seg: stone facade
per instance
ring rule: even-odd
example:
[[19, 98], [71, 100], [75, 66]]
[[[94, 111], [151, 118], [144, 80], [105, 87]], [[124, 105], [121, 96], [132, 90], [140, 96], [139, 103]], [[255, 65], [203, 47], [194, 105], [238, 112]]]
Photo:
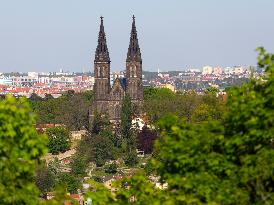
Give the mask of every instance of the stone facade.
[[116, 78], [111, 88], [110, 83], [110, 59], [108, 50], [107, 45], [103, 22], [103, 17], [101, 17], [101, 22], [100, 29], [98, 37], [98, 44], [96, 50], [94, 64], [94, 74], [95, 80], [94, 89], [95, 97], [90, 113], [91, 120], [95, 112], [108, 115], [109, 119], [113, 121], [120, 120], [122, 103], [123, 98], [127, 94], [129, 95], [136, 110], [140, 112], [143, 102], [143, 96], [142, 73], [142, 59], [137, 36], [137, 32], [135, 22], [135, 18], [133, 15], [133, 19], [131, 33], [129, 46], [126, 61], [126, 73], [125, 78]]

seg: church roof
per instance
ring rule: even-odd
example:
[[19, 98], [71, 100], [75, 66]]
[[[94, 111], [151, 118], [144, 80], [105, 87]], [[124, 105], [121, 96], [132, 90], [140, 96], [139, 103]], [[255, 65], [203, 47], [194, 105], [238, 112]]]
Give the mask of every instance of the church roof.
[[104, 62], [110, 62], [109, 52], [108, 51], [106, 39], [106, 35], [104, 29], [103, 21], [103, 17], [99, 17], [101, 18], [100, 31], [99, 29], [98, 39], [98, 43], [95, 54], [95, 61]]
[[133, 14], [133, 19], [131, 33], [129, 46], [127, 56], [127, 62], [130, 61], [134, 60], [137, 61], [142, 61], [141, 56], [141, 54], [138, 41], [137, 32], [135, 22], [135, 17]]
[[128, 79], [124, 78], [116, 78], [114, 81], [112, 89], [113, 89], [116, 83], [116, 82], [121, 86], [124, 91], [126, 91], [126, 80]]
[[125, 78], [118, 78], [120, 82], [120, 83], [124, 90], [126, 90], [126, 85], [127, 81], [126, 83], [127, 79]]

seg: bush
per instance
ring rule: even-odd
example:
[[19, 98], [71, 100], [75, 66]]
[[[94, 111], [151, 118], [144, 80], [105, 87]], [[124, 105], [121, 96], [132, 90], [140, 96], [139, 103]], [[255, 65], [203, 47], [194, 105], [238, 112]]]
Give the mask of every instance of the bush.
[[105, 168], [105, 172], [110, 174], [114, 174], [117, 173], [117, 164], [115, 163], [113, 163], [109, 165]]
[[132, 167], [134, 166], [138, 163], [138, 159], [136, 151], [132, 151], [127, 154], [129, 155], [126, 155], [124, 159], [125, 165], [130, 166], [128, 167]]
[[46, 134], [48, 135], [49, 141], [48, 145], [49, 151], [50, 153], [55, 154], [59, 154], [61, 151], [62, 153], [70, 149], [71, 142], [70, 141], [69, 135], [69, 131], [67, 128], [61, 127], [53, 127], [55, 128], [50, 128], [46, 130]]

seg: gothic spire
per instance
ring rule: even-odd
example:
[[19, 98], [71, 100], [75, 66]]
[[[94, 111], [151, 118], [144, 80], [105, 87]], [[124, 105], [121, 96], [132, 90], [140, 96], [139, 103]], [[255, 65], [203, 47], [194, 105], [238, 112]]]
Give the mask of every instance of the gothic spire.
[[108, 62], [110, 62], [109, 54], [107, 46], [106, 37], [104, 29], [103, 21], [103, 17], [101, 15], [101, 20], [100, 29], [98, 37], [98, 44], [96, 50], [95, 57], [95, 61]]
[[127, 61], [131, 61], [134, 60], [138, 61], [142, 61], [141, 56], [141, 54], [138, 41], [137, 32], [135, 22], [135, 16], [133, 15], [132, 27], [131, 32], [130, 41], [127, 56]]

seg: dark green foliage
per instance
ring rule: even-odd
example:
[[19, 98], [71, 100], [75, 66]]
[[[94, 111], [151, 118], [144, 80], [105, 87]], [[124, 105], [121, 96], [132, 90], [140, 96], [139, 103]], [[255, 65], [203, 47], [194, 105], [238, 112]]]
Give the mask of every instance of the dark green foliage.
[[98, 176], [93, 176], [93, 180], [96, 182], [103, 183], [103, 181], [102, 177]]
[[35, 181], [36, 186], [38, 187], [43, 196], [45, 196], [47, 192], [48, 192], [52, 191], [55, 185], [55, 177], [54, 173], [50, 170], [48, 168], [44, 162], [43, 164], [39, 166], [36, 172]]
[[70, 164], [71, 169], [71, 173], [76, 176], [85, 176], [88, 163], [87, 160], [86, 156], [83, 156], [79, 154], [76, 154], [73, 158], [71, 163]]
[[29, 99], [31, 103], [32, 102], [34, 102], [32, 103], [37, 102], [35, 103], [43, 101], [43, 98], [39, 97], [36, 93], [32, 93]]
[[113, 174], [117, 173], [117, 164], [115, 163], [111, 163], [111, 164], [106, 166], [105, 171], [106, 173]]
[[122, 101], [121, 121], [120, 129], [121, 131], [121, 136], [122, 140], [121, 145], [122, 148], [127, 154], [126, 158], [128, 158], [128, 151], [130, 156], [131, 154], [131, 159], [129, 159], [130, 163], [129, 161], [128, 165], [130, 164], [134, 165], [133, 164], [138, 161], [132, 158], [132, 157], [134, 154], [137, 147], [137, 131], [132, 128], [132, 124], [133, 112], [133, 106], [130, 98], [127, 94]]
[[46, 130], [46, 134], [48, 135], [49, 141], [48, 145], [49, 151], [50, 153], [55, 154], [62, 153], [70, 149], [71, 142], [70, 141], [70, 134], [68, 129], [64, 127], [53, 127], [55, 128], [50, 128]]
[[80, 178], [79, 179], [80, 174], [75, 172], [82, 168], [75, 169], [77, 170], [72, 170], [72, 172], [63, 172], [62, 167], [58, 160], [56, 159], [50, 162], [48, 166], [41, 166], [37, 171], [35, 181], [41, 192], [45, 197], [46, 192], [51, 192], [56, 190], [60, 186], [66, 189], [67, 189], [68, 192], [73, 193], [77, 193], [77, 189], [81, 188], [81, 183]]
[[95, 136], [93, 139], [94, 146], [93, 144], [93, 146], [95, 150], [95, 161], [97, 166], [103, 166], [107, 160], [112, 159], [113, 159], [113, 149], [114, 147], [112, 142], [109, 138], [102, 136]]
[[91, 134], [96, 135], [97, 135], [101, 132], [109, 127], [110, 125], [109, 119], [105, 116], [101, 116], [99, 113], [95, 112], [94, 114], [94, 118], [92, 122], [91, 129]]
[[45, 98], [44, 99], [45, 101], [49, 100], [54, 99], [52, 95], [50, 94], [45, 94]]
[[88, 115], [88, 111], [91, 104], [91, 100], [93, 99], [93, 91], [87, 91], [83, 93], [75, 93], [69, 90], [69, 92], [56, 99], [50, 95], [46, 95], [44, 99], [40, 98], [36, 94], [32, 94], [29, 100], [34, 112], [38, 115], [38, 124], [46, 124], [50, 123], [57, 124], [64, 124], [71, 130], [79, 130], [84, 127], [88, 128], [88, 121], [89, 123]]
[[69, 173], [60, 173], [58, 180], [58, 184], [64, 186], [62, 187], [66, 187], [68, 192], [71, 193], [77, 193], [77, 191], [80, 187], [81, 189], [81, 183], [79, 179], [73, 175]]
[[46, 148], [47, 139], [45, 135], [38, 135], [33, 125], [35, 124], [35, 118], [25, 98], [16, 99], [7, 95], [5, 99], [0, 101], [0, 204], [10, 205], [15, 204], [26, 204], [30, 205], [37, 204], [38, 201], [39, 191], [35, 185], [33, 179], [35, 174], [36, 166], [39, 162], [39, 158], [46, 153], [47, 149]]
[[125, 165], [130, 166], [128, 167], [132, 167], [135, 166], [138, 162], [137, 152], [134, 150], [132, 150], [132, 151], [126, 154], [124, 158]]
[[127, 95], [126, 94], [122, 102], [121, 120], [121, 132], [122, 136], [124, 139], [128, 139], [131, 135], [132, 133], [131, 129], [132, 123], [131, 125], [133, 114], [132, 105], [130, 97]]
[[144, 111], [149, 117], [152, 122], [155, 122], [161, 118], [169, 114], [173, 114], [186, 119], [190, 122], [199, 122], [212, 119], [216, 120], [220, 120], [223, 118], [223, 114], [225, 110], [224, 103], [221, 98], [216, 97], [216, 93], [212, 92], [208, 92], [204, 95], [199, 95], [194, 92], [191, 92], [182, 94], [178, 93], [174, 93], [166, 88], [146, 88], [144, 91]]

